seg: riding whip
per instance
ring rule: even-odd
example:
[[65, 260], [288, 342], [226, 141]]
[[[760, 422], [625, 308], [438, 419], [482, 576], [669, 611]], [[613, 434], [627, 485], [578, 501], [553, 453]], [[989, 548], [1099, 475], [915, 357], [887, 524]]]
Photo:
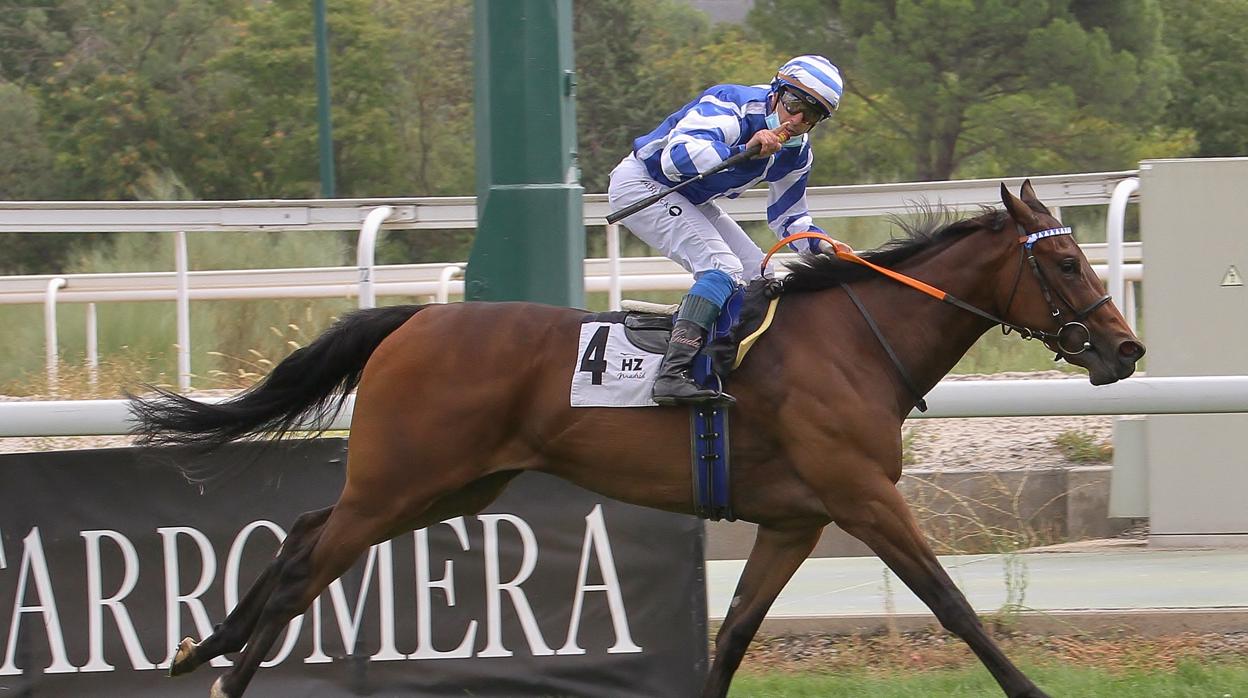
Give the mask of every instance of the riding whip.
[[[730, 157], [708, 170], [675, 185], [664, 189], [624, 208], [607, 215], [606, 220], [608, 224], [613, 224], [655, 203], [666, 196], [707, 177], [739, 164], [758, 155], [761, 149], [761, 143], [755, 143], [744, 151]], [[782, 143], [789, 138], [787, 129], [782, 125], [777, 134], [780, 138]]]

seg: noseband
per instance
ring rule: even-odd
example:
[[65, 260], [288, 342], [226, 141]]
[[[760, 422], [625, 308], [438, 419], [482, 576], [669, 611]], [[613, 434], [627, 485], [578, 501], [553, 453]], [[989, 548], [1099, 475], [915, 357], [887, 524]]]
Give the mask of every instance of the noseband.
[[[1083, 322], [1089, 315], [1111, 300], [1111, 296], [1106, 294], [1081, 310], [1076, 310], [1074, 305], [1050, 283], [1036, 260], [1033, 247], [1040, 240], [1048, 237], [1073, 234], [1070, 227], [1051, 228], [1028, 234], [1019, 224], [1020, 261], [1016, 278], [1003, 314], [1008, 314], [1020, 283], [1024, 264], [1030, 267], [1041, 288], [1042, 294], [1050, 309], [1050, 315], [1060, 326], [1055, 333], [1028, 328], [995, 318], [989, 318], [1001, 325], [1004, 335], [1015, 329], [1023, 339], [1038, 339], [1051, 349], [1055, 349], [1058, 357], [1079, 355], [1090, 348], [1090, 332]], [[1073, 315], [1070, 320], [1063, 322], [1063, 311], [1054, 300], [1055, 295]]]

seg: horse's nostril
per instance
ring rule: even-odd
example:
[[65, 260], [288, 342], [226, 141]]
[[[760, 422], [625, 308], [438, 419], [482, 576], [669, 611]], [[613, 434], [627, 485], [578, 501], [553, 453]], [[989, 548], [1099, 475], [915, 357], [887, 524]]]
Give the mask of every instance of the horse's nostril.
[[1145, 354], [1145, 349], [1143, 345], [1134, 341], [1125, 341], [1119, 345], [1119, 353], [1121, 358], [1133, 361], [1138, 361]]

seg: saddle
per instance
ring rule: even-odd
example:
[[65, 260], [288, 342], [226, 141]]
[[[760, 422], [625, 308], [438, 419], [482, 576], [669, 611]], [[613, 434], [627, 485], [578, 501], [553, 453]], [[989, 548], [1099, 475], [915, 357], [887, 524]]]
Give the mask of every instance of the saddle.
[[[704, 347], [703, 354], [711, 359], [711, 366], [706, 370], [724, 378], [739, 365], [752, 346], [770, 326], [776, 299], [771, 297], [768, 308], [754, 316], [742, 317], [744, 295], [739, 292], [731, 298]], [[665, 354], [678, 305], [667, 305], [624, 299], [621, 303], [622, 310], [588, 314], [582, 322], [605, 322], [622, 324], [626, 338], [637, 348], [654, 354]]]
[[674, 319], [672, 315], [639, 311], [626, 311], [623, 320], [625, 334], [634, 345], [646, 351], [658, 354], [665, 353], [672, 329]]

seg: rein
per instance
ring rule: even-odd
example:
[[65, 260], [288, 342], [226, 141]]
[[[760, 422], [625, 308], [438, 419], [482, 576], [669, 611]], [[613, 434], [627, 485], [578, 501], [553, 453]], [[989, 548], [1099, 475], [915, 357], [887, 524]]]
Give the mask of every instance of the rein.
[[[1056, 333], [1034, 329], [1010, 322], [974, 306], [942, 290], [906, 275], [870, 262], [854, 253], [836, 249], [834, 254], [840, 259], [865, 266], [897, 282], [1002, 326], [1004, 332], [1015, 331], [1025, 340], [1038, 339], [1052, 349], [1056, 347], [1058, 357], [1077, 355], [1090, 348], [1088, 328], [1081, 321], [1112, 298], [1107, 294], [1078, 312], [1063, 295], [1056, 295], [1073, 313], [1073, 319], [1060, 325]], [[1034, 256], [1033, 247], [1042, 238], [1073, 234], [1070, 227], [1052, 228], [1028, 234], [1019, 226], [1019, 242], [1022, 251], [1019, 272], [1008, 302], [1011, 306], [1021, 278], [1022, 264], [1029, 264], [1039, 283], [1053, 318], [1061, 323], [1063, 313], [1053, 300], [1053, 291]], [[788, 236], [773, 245], [760, 266], [765, 270], [770, 259], [779, 249], [798, 239], [815, 239], [827, 241], [835, 247], [836, 241], [824, 234], [807, 231]], [[1082, 331], [1083, 339], [1077, 339], [1077, 347], [1068, 349], [1062, 337], [1072, 331]]]
[[[972, 305], [940, 289], [901, 273], [875, 264], [851, 252], [838, 249], [836, 241], [824, 234], [809, 231], [793, 234], [777, 242], [768, 252], [761, 264], [761, 269], [765, 271], [772, 256], [782, 247], [800, 239], [816, 239], [826, 241], [833, 246], [837, 258], [867, 267], [893, 280], [934, 298], [974, 314], [1002, 327], [1003, 335], [1015, 330], [1024, 340], [1037, 339], [1056, 352], [1055, 358], [1078, 355], [1090, 348], [1090, 331], [1082, 321], [1112, 298], [1106, 294], [1082, 310], [1076, 310], [1066, 297], [1051, 286], [1036, 260], [1033, 249], [1039, 240], [1049, 237], [1073, 234], [1070, 227], [1051, 228], [1028, 234], [1018, 224], [1018, 240], [1021, 252], [1018, 272], [1004, 314], [1008, 313], [1018, 289], [1024, 265], [1029, 265], [1040, 285], [1043, 296], [1050, 309], [1050, 315], [1060, 324], [1056, 332], [1033, 329], [1007, 321]], [[926, 405], [908, 373], [868, 312], [847, 284], [842, 284], [844, 288], [897, 368], [905, 385], [915, 397], [920, 411], [926, 411]], [[1053, 299], [1055, 295], [1073, 314], [1073, 319], [1063, 323], [1063, 312]], [[1078, 345], [1068, 349], [1071, 333], [1077, 333], [1073, 340]]]

